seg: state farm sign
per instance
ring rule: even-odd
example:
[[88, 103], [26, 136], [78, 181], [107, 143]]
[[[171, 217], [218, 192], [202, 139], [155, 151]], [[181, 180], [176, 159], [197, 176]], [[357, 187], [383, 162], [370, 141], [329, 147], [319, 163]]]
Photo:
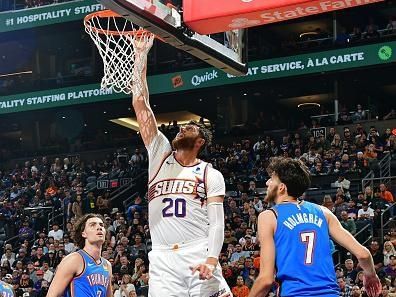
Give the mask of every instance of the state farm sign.
[[228, 31], [232, 29], [239, 29], [263, 25], [276, 22], [286, 21], [291, 19], [304, 17], [316, 14], [322, 13], [380, 2], [384, 0], [321, 0], [317, 1], [297, 0], [272, 0], [268, 1], [258, 0], [217, 0], [215, 5], [209, 0], [184, 0], [183, 5], [184, 10], [183, 15], [184, 22], [193, 30], [201, 34], [210, 34]]

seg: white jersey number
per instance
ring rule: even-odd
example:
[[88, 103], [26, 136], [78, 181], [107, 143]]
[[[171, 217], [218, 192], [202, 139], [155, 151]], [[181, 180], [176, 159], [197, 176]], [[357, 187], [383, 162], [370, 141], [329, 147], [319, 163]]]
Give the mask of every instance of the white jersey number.
[[303, 232], [305, 233], [300, 233], [301, 239], [302, 242], [306, 244], [305, 259], [305, 264], [307, 265], [311, 265], [313, 262], [313, 252], [314, 250], [316, 237], [315, 236], [315, 232]]
[[181, 198], [177, 198], [173, 200], [172, 198], [165, 198], [161, 201], [165, 204], [165, 206], [162, 210], [162, 213], [163, 217], [172, 217], [174, 216], [179, 218], [181, 217], [185, 217], [186, 215], [186, 203], [185, 199]]

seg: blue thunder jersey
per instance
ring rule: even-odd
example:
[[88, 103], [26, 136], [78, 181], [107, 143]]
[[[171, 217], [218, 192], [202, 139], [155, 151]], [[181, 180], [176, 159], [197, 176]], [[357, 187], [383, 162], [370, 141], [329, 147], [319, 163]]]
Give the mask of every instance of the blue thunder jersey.
[[318, 205], [307, 202], [303, 202], [298, 205], [294, 203], [287, 203], [279, 204], [273, 207], [277, 215], [277, 225], [274, 237], [276, 256], [276, 262], [277, 278], [280, 283], [280, 297], [292, 296], [294, 297], [305, 296], [339, 297], [339, 289], [336, 279], [334, 265], [330, 249], [330, 243], [329, 230], [326, 218], [323, 212]]
[[110, 285], [110, 274], [108, 269], [106, 259], [101, 258], [100, 264], [97, 264], [93, 258], [87, 253], [83, 250], [76, 251], [82, 256], [84, 263], [84, 268], [82, 273], [74, 277], [73, 278], [64, 295], [66, 297], [78, 297], [82, 296], [87, 297], [105, 297], [107, 294], [107, 290]]
[[15, 295], [13, 290], [13, 286], [2, 281], [0, 281], [0, 297], [13, 297], [17, 296]]

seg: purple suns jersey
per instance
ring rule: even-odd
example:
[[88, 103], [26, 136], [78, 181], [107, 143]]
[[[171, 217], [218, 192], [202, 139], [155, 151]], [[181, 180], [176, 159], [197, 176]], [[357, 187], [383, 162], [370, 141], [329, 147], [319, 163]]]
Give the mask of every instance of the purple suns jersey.
[[71, 282], [64, 294], [65, 297], [78, 297], [82, 296], [89, 297], [106, 297], [108, 289], [110, 285], [110, 274], [107, 266], [107, 262], [102, 258], [100, 264], [97, 264], [93, 258], [83, 250], [79, 250], [78, 253], [82, 256], [84, 263], [84, 268], [83, 272], [79, 275], [74, 277]]
[[13, 297], [17, 296], [15, 295], [13, 290], [13, 286], [9, 284], [2, 281], [0, 281], [0, 297]]
[[339, 289], [336, 279], [334, 265], [330, 249], [330, 243], [329, 230], [326, 218], [320, 206], [307, 202], [303, 202], [298, 205], [294, 203], [287, 203], [279, 204], [273, 207], [277, 215], [277, 225], [274, 237], [276, 256], [276, 261], [277, 278], [280, 284], [280, 291], [279, 293], [281, 297], [291, 296], [295, 297], [306, 296], [339, 297]]

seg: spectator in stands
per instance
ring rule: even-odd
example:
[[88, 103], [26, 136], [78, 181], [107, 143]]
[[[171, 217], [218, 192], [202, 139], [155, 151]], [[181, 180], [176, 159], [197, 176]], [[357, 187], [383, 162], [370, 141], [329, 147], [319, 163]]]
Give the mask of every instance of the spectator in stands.
[[358, 219], [361, 220], [369, 221], [373, 221], [374, 217], [374, 211], [373, 209], [369, 207], [369, 203], [368, 201], [364, 201], [362, 204], [362, 209], [359, 209], [358, 214]]
[[341, 165], [341, 170], [343, 173], [347, 173], [351, 171], [352, 164], [351, 164], [349, 156], [349, 151], [348, 144], [344, 139], [343, 144], [344, 142], [343, 151], [343, 152], [347, 151], [345, 152], [347, 153], [343, 153], [340, 161]]
[[29, 277], [35, 284], [38, 279], [37, 278], [37, 276], [36, 271], [34, 266], [33, 263], [28, 263], [27, 268], [28, 274], [29, 272]]
[[46, 280], [49, 284], [52, 281], [54, 274], [49, 268], [49, 264], [48, 261], [43, 261], [42, 269], [44, 273], [44, 277], [43, 275], [44, 280]]
[[349, 218], [353, 220], [356, 220], [358, 216], [358, 207], [357, 209], [355, 200], [351, 199], [350, 199], [348, 203], [348, 207], [347, 211], [348, 217]]
[[65, 250], [68, 254], [72, 252], [76, 251], [77, 248], [76, 247], [73, 242], [70, 241], [70, 238], [68, 234], [65, 234], [63, 238], [64, 242], [64, 248]]
[[263, 211], [264, 207], [262, 202], [260, 198], [258, 197], [260, 196], [254, 196], [253, 202], [253, 206], [255, 210], [257, 213], [261, 213]]
[[360, 287], [363, 287], [363, 282], [364, 276], [363, 271], [359, 271], [356, 278], [355, 282], [355, 286], [356, 285]]
[[122, 236], [124, 237], [121, 237], [118, 243], [119, 245], [120, 243], [123, 247], [123, 249], [124, 253], [129, 254], [130, 254], [130, 251], [129, 240], [126, 236]]
[[97, 197], [96, 204], [97, 208], [99, 213], [103, 215], [106, 213], [108, 213], [110, 209], [110, 202], [108, 198], [105, 198], [105, 196], [100, 195]]
[[[370, 207], [375, 211], [375, 215], [378, 219], [379, 218], [383, 210], [387, 208], [389, 206], [388, 202], [380, 197], [380, 192], [378, 188], [376, 188], [374, 192], [374, 196], [372, 200], [371, 199]], [[378, 223], [380, 223], [379, 221]]]
[[341, 171], [338, 176], [338, 179], [335, 181], [334, 186], [338, 188], [341, 188], [344, 192], [346, 196], [350, 197], [349, 191], [351, 182], [345, 178], [345, 174]]
[[351, 132], [349, 127], [344, 127], [343, 130], [344, 130], [343, 141], [346, 141], [349, 145], [353, 144], [354, 140], [354, 139]]
[[134, 282], [140, 278], [143, 273], [145, 273], [145, 264], [142, 258], [136, 258], [132, 276], [133, 282]]
[[246, 232], [244, 237], [243, 235], [239, 240], [239, 244], [243, 245], [241, 246], [245, 245], [246, 241], [246, 236], [250, 236], [251, 237], [251, 241], [253, 244], [257, 244], [257, 238], [253, 235], [254, 233], [252, 228], [248, 227], [245, 232]]
[[375, 240], [372, 240], [370, 244], [369, 249], [373, 258], [375, 268], [377, 272], [377, 273], [381, 270], [383, 266], [384, 256], [380, 248], [379, 242]]
[[393, 279], [395, 279], [396, 277], [396, 255], [391, 255], [389, 258], [390, 262], [389, 263], [384, 269], [385, 275]]
[[237, 279], [236, 284], [237, 285], [232, 288], [232, 292], [234, 296], [235, 297], [248, 297], [250, 291], [248, 287], [244, 284], [244, 280], [242, 276], [238, 276]]
[[336, 175], [341, 175], [339, 174], [343, 175], [344, 173], [343, 174], [343, 169], [341, 167], [341, 163], [340, 161], [336, 161], [334, 164], [334, 166], [331, 171], [331, 174]]
[[331, 143], [333, 140], [336, 133], [336, 131], [334, 127], [329, 127], [328, 130], [327, 137], [326, 135], [326, 140]]
[[119, 289], [114, 292], [114, 297], [129, 297], [129, 294], [132, 292], [136, 292], [135, 286], [133, 284], [131, 275], [127, 274], [124, 274], [122, 277], [121, 283], [119, 287]]
[[332, 212], [334, 213], [335, 212], [334, 203], [330, 195], [325, 195], [323, 199], [322, 206], [326, 207], [327, 208]]
[[19, 285], [18, 292], [31, 292], [33, 289], [34, 284], [32, 280], [29, 277], [29, 273], [27, 270], [23, 270], [21, 277], [19, 281]]
[[256, 248], [256, 247], [255, 243], [253, 243], [251, 235], [248, 234], [244, 236], [245, 241], [242, 245], [242, 250], [245, 251], [253, 252]]
[[249, 268], [249, 273], [247, 277], [245, 279], [245, 283], [248, 288], [249, 288], [250, 290], [253, 285], [257, 277], [257, 272], [255, 268], [254, 267], [250, 269]]
[[16, 254], [12, 252], [12, 248], [9, 247], [5, 249], [5, 253], [2, 255], [1, 262], [2, 264], [4, 261], [8, 261], [9, 265], [12, 266], [15, 260]]
[[256, 195], [257, 193], [256, 183], [254, 181], [250, 181], [249, 183], [249, 187], [247, 191], [248, 195]]
[[84, 210], [83, 212], [86, 213], [94, 213], [96, 210], [96, 199], [93, 192], [91, 191], [89, 192], [88, 192], [84, 200], [85, 202], [83, 206]]
[[58, 241], [62, 239], [64, 233], [62, 229], [60, 229], [58, 223], [54, 222], [52, 228], [53, 229], [49, 231], [48, 236], [48, 237], [52, 237], [55, 239], [53, 240], [58, 240]]
[[392, 16], [391, 18], [390, 16], [388, 23], [386, 27], [386, 33], [388, 34], [392, 34], [396, 33], [396, 17]]
[[25, 220], [27, 221], [23, 221], [22, 226], [19, 230], [19, 239], [22, 243], [25, 240], [32, 240], [34, 235], [34, 231], [33, 229], [29, 227], [29, 221]]
[[41, 289], [37, 296], [38, 297], [43, 297], [47, 296], [48, 291], [49, 287], [49, 285], [48, 281], [44, 280], [43, 280], [41, 284]]
[[43, 263], [47, 258], [44, 253], [44, 250], [42, 246], [38, 246], [36, 249], [36, 255], [31, 258], [32, 262], [39, 262], [40, 265], [43, 265]]
[[389, 128], [385, 129], [384, 133], [381, 137], [381, 143], [383, 143], [384, 147], [384, 153], [389, 153], [395, 150], [395, 143], [394, 145], [396, 135], [393, 135], [391, 130], [392, 129]]
[[359, 175], [360, 177], [364, 177], [368, 172], [368, 162], [364, 159], [364, 155], [363, 152], [359, 151], [358, 151], [356, 155], [356, 161], [355, 159], [353, 165], [354, 171], [356, 171]]
[[230, 260], [231, 263], [236, 262], [242, 257], [249, 257], [250, 255], [251, 254], [247, 251], [243, 251], [242, 249], [242, 245], [238, 243], [238, 244], [235, 245], [235, 250], [232, 254]]
[[394, 246], [393, 245], [391, 241], [385, 241], [384, 244], [383, 252], [384, 256], [384, 266], [385, 266], [389, 265], [390, 261], [390, 256], [395, 255], [396, 255], [396, 251]]
[[145, 255], [147, 252], [147, 248], [145, 244], [145, 243], [142, 242], [142, 238], [141, 234], [136, 234], [134, 238], [134, 243], [131, 248], [131, 256], [134, 257], [138, 256], [140, 252], [143, 252]]
[[370, 202], [372, 198], [373, 200], [373, 196], [374, 196], [372, 188], [370, 186], [366, 186], [364, 192], [364, 199], [369, 202], [369, 200]]
[[387, 190], [386, 185], [383, 183], [381, 183], [380, 186], [380, 197], [386, 201], [391, 204], [394, 202], [394, 198], [391, 192]]
[[83, 214], [83, 210], [82, 199], [81, 195], [76, 195], [75, 201], [73, 202], [72, 207], [72, 213], [74, 218], [76, 219], [80, 218]]
[[20, 262], [24, 265], [22, 266], [26, 266], [27, 264], [30, 260], [27, 254], [27, 250], [25, 248], [21, 247], [14, 263], [14, 264]]
[[141, 153], [139, 148], [136, 148], [134, 153], [131, 157], [130, 161], [129, 162], [130, 165], [139, 167], [140, 168], [144, 163], [145, 158], [144, 157], [142, 153]]
[[224, 245], [227, 246], [229, 245], [227, 244], [236, 244], [237, 242], [237, 238], [233, 236], [231, 230], [225, 230], [224, 233]]
[[349, 296], [354, 297], [362, 297], [362, 295], [361, 288], [359, 286], [355, 285], [352, 288], [351, 295]]
[[336, 199], [334, 205], [335, 210], [334, 211], [335, 214], [340, 220], [342, 212], [347, 210], [348, 208], [348, 203], [346, 202], [346, 198], [344, 194], [342, 193], [337, 193], [336, 195]]
[[353, 219], [349, 218], [348, 215], [347, 211], [342, 211], [341, 214], [341, 225], [353, 235], [356, 233], [356, 225]]
[[352, 116], [353, 121], [358, 121], [366, 119], [367, 116], [365, 110], [364, 111], [361, 104], [357, 104], [356, 109], [356, 110]]
[[32, 280], [34, 281], [34, 285], [33, 288], [36, 293], [39, 293], [41, 290], [43, 281], [44, 271], [42, 270], [37, 270], [36, 272], [35, 270], [36, 280], [35, 282], [33, 279]]
[[[127, 256], [126, 255], [118, 254], [117, 255], [115, 263], [114, 261], [115, 265], [114, 267], [113, 265], [114, 273], [119, 273], [122, 275], [127, 274], [132, 275], [133, 273], [133, 268], [129, 261]], [[118, 257], [119, 261], [117, 259]]]
[[55, 256], [55, 251], [51, 250], [49, 250], [49, 253], [48, 251], [46, 262], [47, 260], [48, 264], [50, 270], [55, 271], [55, 269], [58, 263], [57, 264], [57, 260]]
[[344, 274], [346, 282], [350, 285], [354, 284], [356, 278], [358, 273], [354, 266], [354, 263], [352, 259], [348, 259], [344, 261], [345, 265], [345, 272]]
[[[253, 263], [253, 259], [250, 257], [245, 258], [247, 259], [240, 258], [242, 259], [238, 262], [243, 265], [241, 272], [241, 274], [244, 280], [246, 280], [247, 279], [249, 275], [250, 269], [254, 269]], [[244, 262], [241, 261], [245, 260], [244, 261]]]
[[342, 276], [340, 277], [338, 277], [337, 280], [340, 290], [340, 296], [351, 296], [352, 290], [352, 285], [351, 287], [348, 283], [347, 285], [345, 278]]
[[310, 171], [311, 175], [327, 175], [328, 173], [328, 168], [324, 167], [323, 168], [323, 163], [318, 158], [315, 162], [314, 168], [313, 166]]

